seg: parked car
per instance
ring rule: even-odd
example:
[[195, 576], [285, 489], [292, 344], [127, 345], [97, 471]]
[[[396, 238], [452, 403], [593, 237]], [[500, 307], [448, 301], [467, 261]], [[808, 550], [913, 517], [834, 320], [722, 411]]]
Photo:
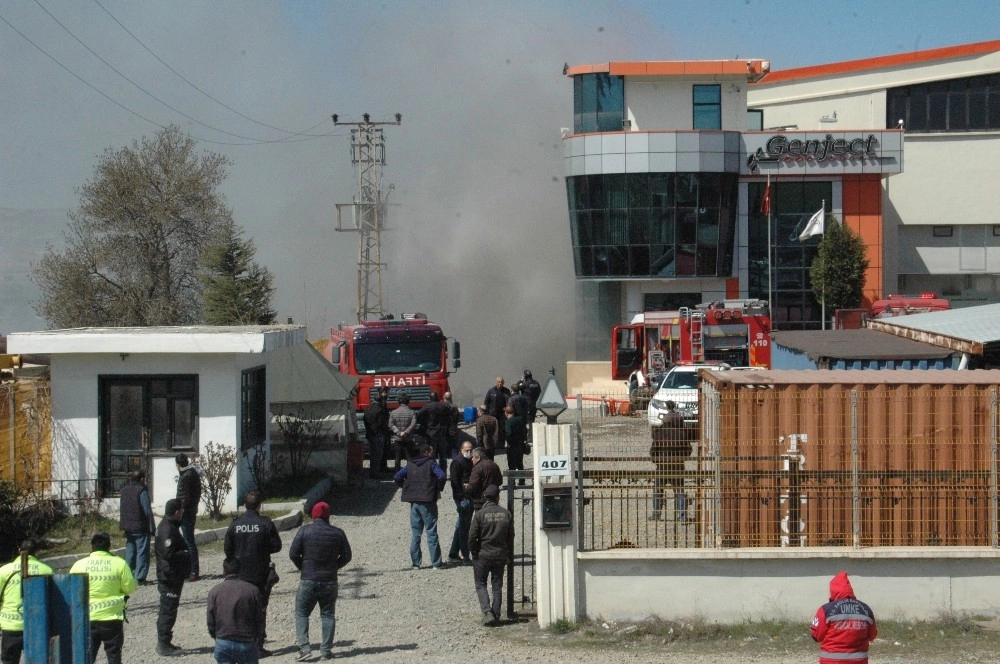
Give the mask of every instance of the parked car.
[[696, 426], [698, 418], [699, 383], [698, 373], [700, 369], [728, 370], [732, 368], [728, 364], [720, 362], [704, 362], [706, 363], [683, 364], [676, 365], [666, 374], [648, 405], [647, 416], [650, 426], [656, 427], [661, 424], [660, 415], [667, 412], [666, 401], [673, 401], [676, 405], [676, 409], [684, 418], [686, 425]]

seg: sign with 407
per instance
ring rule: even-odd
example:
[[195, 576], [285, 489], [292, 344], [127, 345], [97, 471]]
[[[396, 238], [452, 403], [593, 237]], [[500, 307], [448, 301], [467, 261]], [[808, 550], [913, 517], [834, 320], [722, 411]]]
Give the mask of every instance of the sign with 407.
[[539, 476], [551, 476], [570, 475], [569, 455], [548, 455], [540, 457], [539, 466]]

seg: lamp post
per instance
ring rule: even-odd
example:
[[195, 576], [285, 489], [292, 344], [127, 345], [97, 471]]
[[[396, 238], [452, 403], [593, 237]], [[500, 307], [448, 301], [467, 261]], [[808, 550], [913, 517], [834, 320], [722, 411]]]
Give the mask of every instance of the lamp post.
[[536, 405], [537, 409], [544, 413], [547, 419], [547, 424], [557, 424], [557, 419], [559, 415], [567, 409], [568, 405], [555, 376], [555, 370], [554, 367], [550, 369], [548, 379]]

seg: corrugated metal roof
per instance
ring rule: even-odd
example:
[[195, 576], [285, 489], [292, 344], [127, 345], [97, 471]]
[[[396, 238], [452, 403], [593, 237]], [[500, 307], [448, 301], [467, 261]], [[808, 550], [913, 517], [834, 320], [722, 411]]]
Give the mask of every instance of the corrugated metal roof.
[[804, 353], [815, 362], [822, 358], [868, 360], [913, 360], [946, 358], [952, 355], [953, 351], [937, 346], [908, 339], [884, 332], [869, 329], [802, 331], [772, 331], [773, 342], [784, 347]]
[[758, 386], [800, 384], [829, 385], [833, 384], [848, 385], [878, 384], [963, 385], [1000, 385], [1000, 370], [919, 370], [897, 371], [869, 370], [776, 370], [754, 371], [717, 371], [706, 369], [701, 373], [714, 384], [754, 385]]
[[985, 305], [881, 319], [872, 322], [874, 327], [885, 327], [887, 332], [892, 327], [906, 328], [980, 344], [1000, 342], [1000, 304]]

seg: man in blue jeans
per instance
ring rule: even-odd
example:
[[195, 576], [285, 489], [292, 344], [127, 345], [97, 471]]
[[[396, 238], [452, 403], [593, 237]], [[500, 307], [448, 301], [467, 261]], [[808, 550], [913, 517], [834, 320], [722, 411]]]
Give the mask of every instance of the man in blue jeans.
[[401, 501], [411, 503], [410, 520], [411, 532], [410, 555], [413, 568], [419, 569], [422, 561], [421, 540], [423, 531], [427, 530], [427, 543], [433, 569], [442, 568], [442, 559], [437, 530], [438, 512], [437, 503], [447, 478], [444, 472], [435, 460], [435, 450], [430, 444], [422, 444], [416, 457], [411, 458], [407, 464], [395, 474], [394, 481], [402, 488]]
[[150, 559], [150, 543], [156, 527], [146, 484], [146, 472], [140, 469], [132, 472], [127, 483], [123, 488], [120, 495], [120, 528], [124, 531], [126, 539], [125, 558], [138, 584], [146, 585]]
[[239, 558], [227, 557], [223, 563], [224, 580], [210, 590], [207, 599], [207, 625], [210, 636], [215, 640], [214, 657], [219, 664], [257, 664], [259, 660], [257, 642], [262, 629], [260, 618], [262, 614], [260, 592], [254, 584], [240, 579], [241, 565]]
[[318, 603], [320, 610], [322, 639], [320, 645], [321, 655], [327, 659], [332, 658], [332, 648], [336, 624], [335, 608], [338, 595], [338, 570], [350, 562], [352, 554], [348, 540], [343, 530], [329, 523], [330, 507], [326, 502], [317, 502], [311, 512], [312, 522], [298, 530], [289, 549], [289, 557], [300, 571], [300, 581], [296, 596], [295, 607], [296, 634], [299, 651], [296, 661], [307, 661], [311, 656], [308, 627], [311, 612]]

